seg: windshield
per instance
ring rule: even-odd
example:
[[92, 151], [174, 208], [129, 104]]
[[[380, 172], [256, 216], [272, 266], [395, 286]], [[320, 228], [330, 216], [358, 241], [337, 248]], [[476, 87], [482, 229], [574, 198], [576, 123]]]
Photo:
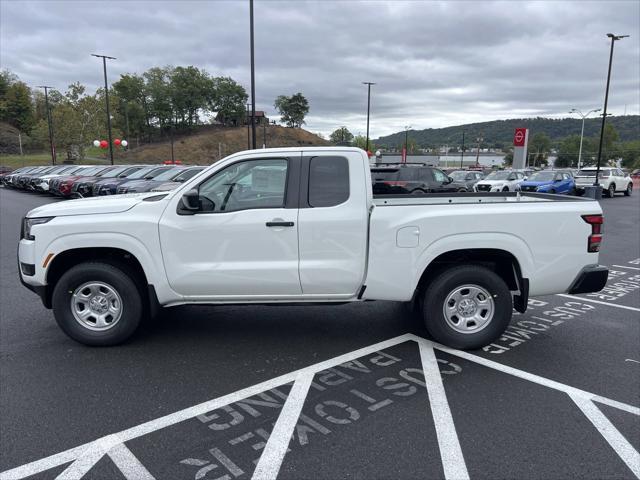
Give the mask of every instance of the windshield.
[[547, 181], [551, 181], [553, 180], [555, 176], [555, 172], [539, 172], [532, 174], [528, 179], [528, 181], [541, 182]]
[[123, 172], [129, 167], [124, 166], [122, 167], [121, 167], [110, 169], [106, 172], [101, 175], [100, 174], [101, 178], [111, 178], [115, 177], [119, 175]]
[[[579, 171], [577, 175], [580, 176], [584, 176], [595, 177], [596, 171], [596, 169], [584, 169]], [[608, 175], [609, 173], [608, 171], [601, 169], [600, 171], [600, 175]]]
[[489, 175], [484, 179], [486, 180], [507, 180], [510, 175], [511, 175], [511, 172], [505, 171], [497, 171], [499, 172], [494, 172]]
[[145, 167], [128, 176], [127, 179], [140, 179], [144, 177], [152, 171], [159, 167], [152, 166], [150, 167]]
[[204, 167], [200, 168], [195, 168], [189, 169], [185, 171], [173, 179], [173, 181], [178, 182], [183, 182], [191, 178], [204, 169]]
[[155, 177], [154, 178], [155, 181], [167, 181], [172, 179], [182, 171], [183, 171], [183, 169], [175, 168], [170, 168], [170, 169], [159, 174]]

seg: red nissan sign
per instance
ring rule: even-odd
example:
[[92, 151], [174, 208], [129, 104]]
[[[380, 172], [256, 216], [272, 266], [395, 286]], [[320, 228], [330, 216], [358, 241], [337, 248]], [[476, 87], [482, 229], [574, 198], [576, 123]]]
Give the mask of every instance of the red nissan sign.
[[527, 130], [526, 128], [517, 128], [515, 129], [514, 140], [514, 146], [520, 147], [524, 147], [525, 145]]

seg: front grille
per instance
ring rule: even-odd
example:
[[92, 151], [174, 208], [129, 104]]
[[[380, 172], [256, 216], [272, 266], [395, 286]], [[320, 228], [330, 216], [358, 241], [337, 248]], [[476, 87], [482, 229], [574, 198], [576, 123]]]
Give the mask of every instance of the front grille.
[[128, 189], [127, 187], [118, 187], [116, 193], [118, 194], [122, 194], [127, 193]]
[[476, 187], [478, 191], [490, 191], [491, 187], [490, 185], [477, 184]]
[[522, 186], [521, 189], [522, 191], [529, 192], [533, 192], [537, 191], [537, 187], [533, 186]]

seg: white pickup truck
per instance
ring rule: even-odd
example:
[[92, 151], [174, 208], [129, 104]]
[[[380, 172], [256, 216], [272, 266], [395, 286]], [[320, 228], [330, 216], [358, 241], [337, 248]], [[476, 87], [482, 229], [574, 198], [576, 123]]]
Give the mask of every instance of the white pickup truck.
[[510, 192], [373, 196], [369, 160], [362, 150], [353, 147], [259, 149], [234, 154], [212, 165], [174, 191], [75, 200], [42, 206], [29, 212], [23, 223], [18, 255], [23, 285], [39, 294], [46, 308], [52, 308], [58, 325], [72, 338], [88, 345], [114, 345], [131, 337], [144, 316], [152, 316], [159, 308], [187, 304], [333, 304], [379, 300], [410, 302], [421, 314], [432, 337], [445, 345], [468, 349], [479, 348], [497, 338], [509, 324], [513, 310], [526, 311], [528, 296], [599, 291], [605, 284], [609, 272], [597, 262], [602, 233], [602, 212], [598, 202], [575, 197]]

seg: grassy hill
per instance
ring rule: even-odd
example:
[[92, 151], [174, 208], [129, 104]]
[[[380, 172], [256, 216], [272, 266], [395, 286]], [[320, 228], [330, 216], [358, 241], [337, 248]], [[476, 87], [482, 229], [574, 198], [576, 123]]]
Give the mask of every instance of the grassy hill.
[[[218, 128], [187, 136], [174, 138], [174, 157], [185, 163], [207, 165], [233, 153], [247, 149], [247, 127], [239, 127], [235, 128]], [[270, 125], [266, 129], [266, 141], [267, 147], [290, 147], [320, 145], [330, 145], [329, 142], [312, 133], [302, 129]], [[171, 159], [171, 144], [168, 140], [163, 142], [150, 144], [132, 149], [127, 152], [118, 152], [116, 158], [123, 163], [158, 163]], [[263, 136], [262, 127], [257, 127], [257, 139], [258, 147], [262, 148]]]
[[[529, 128], [529, 134], [530, 138], [537, 133], [542, 132], [549, 136], [553, 141], [562, 139], [568, 136], [580, 134], [582, 120], [575, 118], [552, 119], [540, 118], [533, 118], [500, 120], [462, 125], [443, 128], [418, 130], [410, 130], [408, 136], [416, 142], [418, 146], [423, 148], [460, 143], [463, 129], [465, 133], [465, 142], [469, 145], [476, 142], [476, 138], [481, 136], [487, 145], [499, 147], [512, 145], [514, 129], [518, 127]], [[640, 140], [640, 116], [634, 115], [608, 117], [607, 124], [613, 125], [619, 134], [621, 141]], [[404, 131], [373, 140], [375, 144], [380, 147], [392, 148], [404, 143]], [[585, 137], [594, 137], [600, 134], [601, 118], [590, 118], [585, 121]]]

